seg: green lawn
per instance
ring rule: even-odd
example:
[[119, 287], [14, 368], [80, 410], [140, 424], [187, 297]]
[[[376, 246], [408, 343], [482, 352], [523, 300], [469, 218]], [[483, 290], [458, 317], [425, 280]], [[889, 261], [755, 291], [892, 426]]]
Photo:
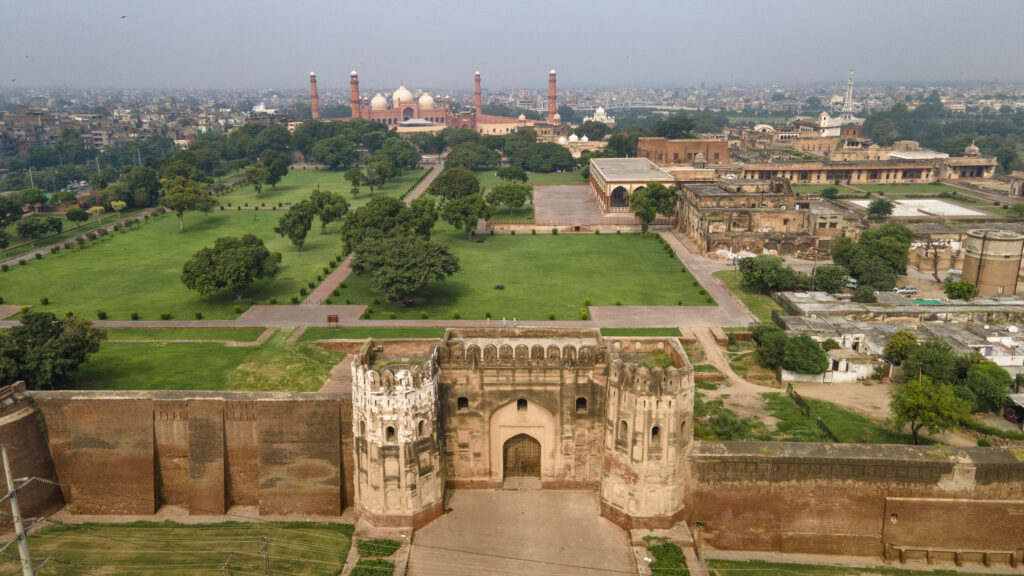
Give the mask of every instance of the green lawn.
[[979, 574], [950, 570], [908, 570], [883, 566], [857, 567], [798, 564], [767, 562], [758, 560], [748, 561], [741, 561], [709, 559], [706, 564], [720, 576], [766, 576], [791, 575], [838, 576], [860, 576], [866, 574], [882, 576], [980, 576]]
[[[268, 211], [226, 211], [203, 215], [192, 211], [185, 214], [186, 233], [178, 233], [178, 220], [172, 213], [156, 218], [125, 234], [115, 233], [96, 241], [84, 249], [64, 250], [0, 274], [0, 284], [5, 304], [31, 305], [60, 314], [69, 310], [78, 316], [95, 319], [98, 310], [106, 311], [110, 320], [127, 320], [131, 311], [138, 311], [142, 320], [158, 320], [161, 312], [170, 312], [173, 319], [192, 320], [199, 311], [208, 319], [234, 318], [234, 296], [226, 291], [205, 297], [187, 289], [180, 281], [182, 265], [200, 248], [213, 245], [215, 238], [253, 233], [263, 239], [269, 248], [282, 254], [280, 270], [275, 278], [256, 282], [245, 295], [261, 303], [275, 296], [282, 304], [299, 295], [299, 290], [317, 277], [333, 258], [340, 255], [339, 223], [332, 224], [328, 234], [321, 234], [318, 221], [314, 223], [302, 252], [273, 232], [281, 213]], [[41, 297], [49, 298], [50, 306], [40, 306]]]
[[266, 330], [262, 328], [126, 328], [107, 328], [106, 330], [108, 340], [232, 340], [240, 342], [248, 342], [255, 341]]
[[[134, 576], [153, 576], [171, 573], [192, 574], [220, 574], [229, 556], [235, 574], [263, 574], [264, 560], [258, 549], [260, 538], [267, 533], [271, 539], [271, 573], [307, 576], [332, 576], [342, 571], [351, 543], [353, 528], [351, 524], [333, 524], [305, 522], [231, 522], [212, 524], [192, 524], [135, 522], [118, 524], [85, 523], [46, 527], [34, 532], [28, 539], [33, 561], [52, 556], [71, 564], [48, 563], [40, 574], [63, 576], [86, 574], [130, 574]], [[16, 561], [0, 560], [0, 576], [20, 576], [21, 570]]]
[[934, 183], [904, 184], [851, 184], [853, 187], [874, 193], [884, 192], [886, 196], [893, 194], [906, 194], [937, 195], [942, 192], [962, 194], [966, 194], [964, 190], [941, 183], [936, 182]]
[[837, 188], [841, 194], [844, 192], [853, 192], [836, 184], [825, 184], [823, 185], [793, 185], [792, 188], [796, 194], [819, 194], [827, 188]]
[[370, 277], [363, 275], [350, 276], [335, 303], [371, 304], [373, 319], [388, 319], [392, 316], [403, 319], [417, 319], [423, 310], [433, 319], [451, 318], [457, 310], [464, 319], [483, 319], [489, 311], [494, 318], [548, 319], [550, 312], [559, 320], [578, 320], [586, 298], [591, 298], [591, 305], [642, 305], [673, 306], [682, 303], [688, 305], [711, 305], [690, 273], [682, 272], [678, 258], [668, 256], [656, 235], [498, 235], [476, 237], [483, 242], [471, 241], [445, 223], [440, 223], [434, 228], [433, 239], [449, 245], [460, 261], [461, 271], [444, 281], [430, 283], [418, 293], [418, 305], [407, 308], [384, 302], [373, 304], [375, 297], [370, 288]]
[[771, 322], [771, 311], [783, 312], [783, 308], [769, 296], [751, 290], [741, 285], [741, 276], [739, 271], [724, 270], [715, 272], [711, 275], [723, 282], [761, 322]]
[[279, 390], [318, 391], [329, 376], [330, 369], [344, 359], [344, 354], [325, 350], [312, 344], [286, 342], [291, 332], [279, 328], [266, 342], [256, 346], [234, 347], [212, 343], [103, 343], [100, 350], [80, 369], [77, 380], [80, 387], [127, 390]]
[[[221, 204], [226, 206], [229, 202], [234, 206], [248, 205], [253, 206], [265, 205], [272, 206], [282, 203], [288, 205], [308, 198], [314, 189], [329, 190], [343, 195], [351, 206], [360, 206], [365, 204], [371, 199], [369, 187], [365, 186], [360, 187], [360, 197], [352, 198], [350, 183], [343, 178], [344, 171], [311, 170], [290, 170], [277, 185], [276, 190], [264, 185], [261, 195], [257, 195], [255, 189], [249, 185], [237, 187], [218, 197]], [[401, 176], [384, 185], [374, 188], [374, 196], [381, 195], [399, 197], [403, 196], [413, 184], [417, 182], [426, 170], [405, 170]]]
[[607, 337], [623, 337], [638, 336], [661, 337], [680, 337], [681, 333], [678, 328], [600, 328], [601, 335]]
[[[10, 248], [0, 253], [0, 260], [6, 260], [34, 250], [41, 247], [63, 242], [70, 238], [96, 229], [119, 220], [115, 214], [106, 214], [100, 218], [90, 217], [89, 221], [80, 226], [71, 228], [71, 222], [65, 221], [65, 229], [59, 234], [36, 240], [26, 245]], [[7, 232], [13, 236], [10, 240], [10, 245], [19, 244], [22, 240], [16, 236], [16, 226], [10, 226]], [[128, 210], [121, 213], [121, 219], [136, 214], [142, 210]], [[39, 217], [59, 217], [59, 216], [43, 214]]]
[[[818, 416], [842, 443], [912, 444], [912, 435], [891, 430], [863, 415], [847, 410], [829, 402], [806, 398], [805, 400], [810, 407], [810, 417], [804, 416], [794, 401], [784, 393], [764, 393], [765, 409], [779, 420], [775, 434], [777, 441], [793, 441], [820, 442], [822, 438], [817, 423]], [[924, 438], [921, 443], [931, 443]]]
[[299, 338], [299, 342], [305, 342], [334, 339], [364, 339], [368, 338], [387, 339], [427, 338], [436, 339], [442, 338], [445, 332], [445, 328], [423, 328], [409, 327], [385, 328], [339, 327], [335, 328], [321, 327], [309, 327]]
[[[527, 172], [527, 184], [532, 185], [550, 185], [585, 184], [588, 182], [582, 178], [579, 171], [577, 170], [572, 172], [552, 173], [543, 173]], [[482, 190], [488, 190], [503, 181], [496, 176], [496, 170], [479, 170], [474, 172], [480, 184]]]

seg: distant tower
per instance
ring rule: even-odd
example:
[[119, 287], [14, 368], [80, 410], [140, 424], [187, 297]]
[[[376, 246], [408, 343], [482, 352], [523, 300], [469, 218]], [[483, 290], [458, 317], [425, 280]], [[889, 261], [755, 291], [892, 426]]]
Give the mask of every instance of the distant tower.
[[854, 72], [851, 68], [849, 75], [848, 84], [846, 92], [842, 111], [839, 118], [842, 120], [853, 120], [853, 84]]
[[355, 461], [355, 513], [358, 520], [378, 527], [419, 528], [443, 513], [445, 484], [438, 416], [438, 366], [434, 357], [420, 365], [391, 365], [379, 370], [374, 369], [359, 357], [353, 359], [352, 403]]
[[311, 104], [312, 120], [319, 120], [319, 107], [318, 102], [317, 81], [315, 72], [310, 72], [310, 90]]
[[556, 102], [556, 72], [553, 68], [549, 73], [549, 85], [548, 100], [547, 123], [552, 124], [555, 122], [555, 117], [557, 105]]
[[474, 104], [476, 117], [480, 117], [482, 114], [482, 105], [481, 82], [480, 72], [478, 70], [475, 74]]
[[359, 94], [359, 84], [357, 72], [354, 69], [350, 74], [351, 98], [351, 118], [362, 118], [361, 109], [361, 102]]

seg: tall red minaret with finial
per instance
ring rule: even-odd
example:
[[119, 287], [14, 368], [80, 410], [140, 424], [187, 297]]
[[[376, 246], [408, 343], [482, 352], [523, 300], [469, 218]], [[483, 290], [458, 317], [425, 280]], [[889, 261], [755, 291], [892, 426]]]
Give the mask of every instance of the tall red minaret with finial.
[[317, 82], [315, 72], [310, 72], [310, 86], [311, 106], [312, 120], [319, 120], [319, 108], [318, 101]]
[[359, 94], [359, 84], [357, 72], [353, 69], [350, 75], [350, 81], [351, 91], [350, 102], [352, 113], [351, 111], [352, 118], [362, 118], [361, 109], [361, 102]]
[[476, 71], [475, 74], [474, 105], [475, 109], [475, 113], [477, 117], [482, 116], [482, 104], [481, 81], [480, 71]]
[[556, 112], [557, 114], [556, 89], [556, 71], [552, 68], [549, 73], [549, 85], [548, 100], [547, 123], [552, 124], [554, 123]]

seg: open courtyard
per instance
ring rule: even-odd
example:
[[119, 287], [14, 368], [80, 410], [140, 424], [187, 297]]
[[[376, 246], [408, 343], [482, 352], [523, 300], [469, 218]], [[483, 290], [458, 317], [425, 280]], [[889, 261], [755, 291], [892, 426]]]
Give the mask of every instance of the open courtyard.
[[715, 303], [674, 255], [669, 255], [656, 235], [642, 236], [637, 234], [567, 235], [537, 234], [478, 236], [471, 240], [446, 224], [439, 223], [434, 229], [433, 240], [448, 244], [460, 261], [460, 271], [444, 281], [430, 283], [417, 294], [416, 305], [409, 307], [381, 301], [372, 294], [369, 275], [353, 275], [348, 278], [335, 303], [370, 304], [372, 319], [419, 319], [424, 311], [431, 319], [452, 319], [457, 311], [461, 318], [483, 320], [488, 312], [499, 323], [502, 317], [544, 321], [553, 313], [556, 320], [578, 320], [588, 298], [592, 306], [709, 306]]
[[[940, 199], [921, 198], [915, 199], [908, 198], [893, 200], [895, 206], [892, 214], [892, 218], [923, 218], [946, 217], [971, 217], [986, 216], [984, 212]], [[859, 208], [866, 209], [872, 200], [849, 200], [848, 202]]]
[[[96, 319], [98, 311], [105, 311], [111, 320], [128, 320], [131, 312], [137, 312], [142, 320], [158, 320], [162, 312], [169, 312], [173, 319], [194, 319], [197, 312], [209, 319], [237, 318], [234, 306], [248, 307], [245, 303], [237, 303], [227, 289], [205, 297], [185, 287], [180, 278], [183, 264], [199, 249], [212, 245], [217, 238], [252, 233], [263, 239], [269, 249], [283, 254], [279, 272], [273, 279], [257, 281], [244, 295], [262, 304], [275, 297], [282, 304], [299, 295], [299, 289], [308, 286], [341, 251], [337, 222], [328, 228], [329, 234], [321, 234], [318, 220], [314, 223], [302, 252], [273, 231], [283, 211], [253, 211], [216, 210], [208, 215], [192, 212], [185, 213], [185, 233], [179, 233], [177, 219], [172, 213], [149, 221], [124, 234], [115, 233], [91, 242], [84, 248], [63, 249], [56, 254], [48, 254], [41, 260], [30, 260], [23, 266], [13, 266], [0, 277], [5, 304], [26, 305], [60, 314], [69, 311], [80, 317]], [[48, 298], [50, 304], [41, 306], [41, 298]]]

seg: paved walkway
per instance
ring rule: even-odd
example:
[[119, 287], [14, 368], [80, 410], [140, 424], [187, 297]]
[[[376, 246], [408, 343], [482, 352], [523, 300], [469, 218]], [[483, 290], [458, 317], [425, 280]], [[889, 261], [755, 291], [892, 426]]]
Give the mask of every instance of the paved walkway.
[[626, 533], [599, 514], [596, 491], [546, 490], [467, 490], [452, 492], [447, 504], [451, 511], [415, 533], [407, 573], [411, 576], [432, 576], [438, 574], [483, 574], [505, 576], [535, 575], [636, 574], [636, 569]]
[[604, 217], [595, 197], [588, 185], [564, 185], [562, 186], [535, 186], [534, 191], [534, 200], [535, 220], [540, 226], [542, 222], [560, 221], [568, 221], [576, 223], [587, 221], [599, 221]]
[[[660, 232], [660, 234], [672, 248], [676, 255], [699, 282], [715, 300], [718, 305], [715, 317], [716, 325], [723, 326], [745, 326], [756, 320], [737, 297], [717, 279], [712, 276], [712, 272], [723, 269], [722, 264], [706, 258], [697, 253], [693, 253], [685, 247], [677, 232]], [[713, 325], [711, 324], [693, 324], [689, 322], [683, 322], [675, 325]], [[696, 307], [688, 307], [692, 312]]]
[[10, 266], [17, 265], [19, 259], [30, 260], [35, 258], [35, 254], [39, 253], [44, 255], [50, 253], [53, 247], [58, 246], [63, 247], [63, 243], [74, 242], [78, 237], [83, 237], [90, 232], [95, 232], [101, 228], [111, 232], [115, 225], [120, 224], [128, 220], [135, 219], [142, 221], [145, 215], [151, 213], [153, 209], [148, 209], [133, 215], [113, 219], [107, 224], [101, 227], [89, 230], [84, 230], [79, 234], [64, 239], [5, 260], [0, 260], [0, 264], [6, 264]]

